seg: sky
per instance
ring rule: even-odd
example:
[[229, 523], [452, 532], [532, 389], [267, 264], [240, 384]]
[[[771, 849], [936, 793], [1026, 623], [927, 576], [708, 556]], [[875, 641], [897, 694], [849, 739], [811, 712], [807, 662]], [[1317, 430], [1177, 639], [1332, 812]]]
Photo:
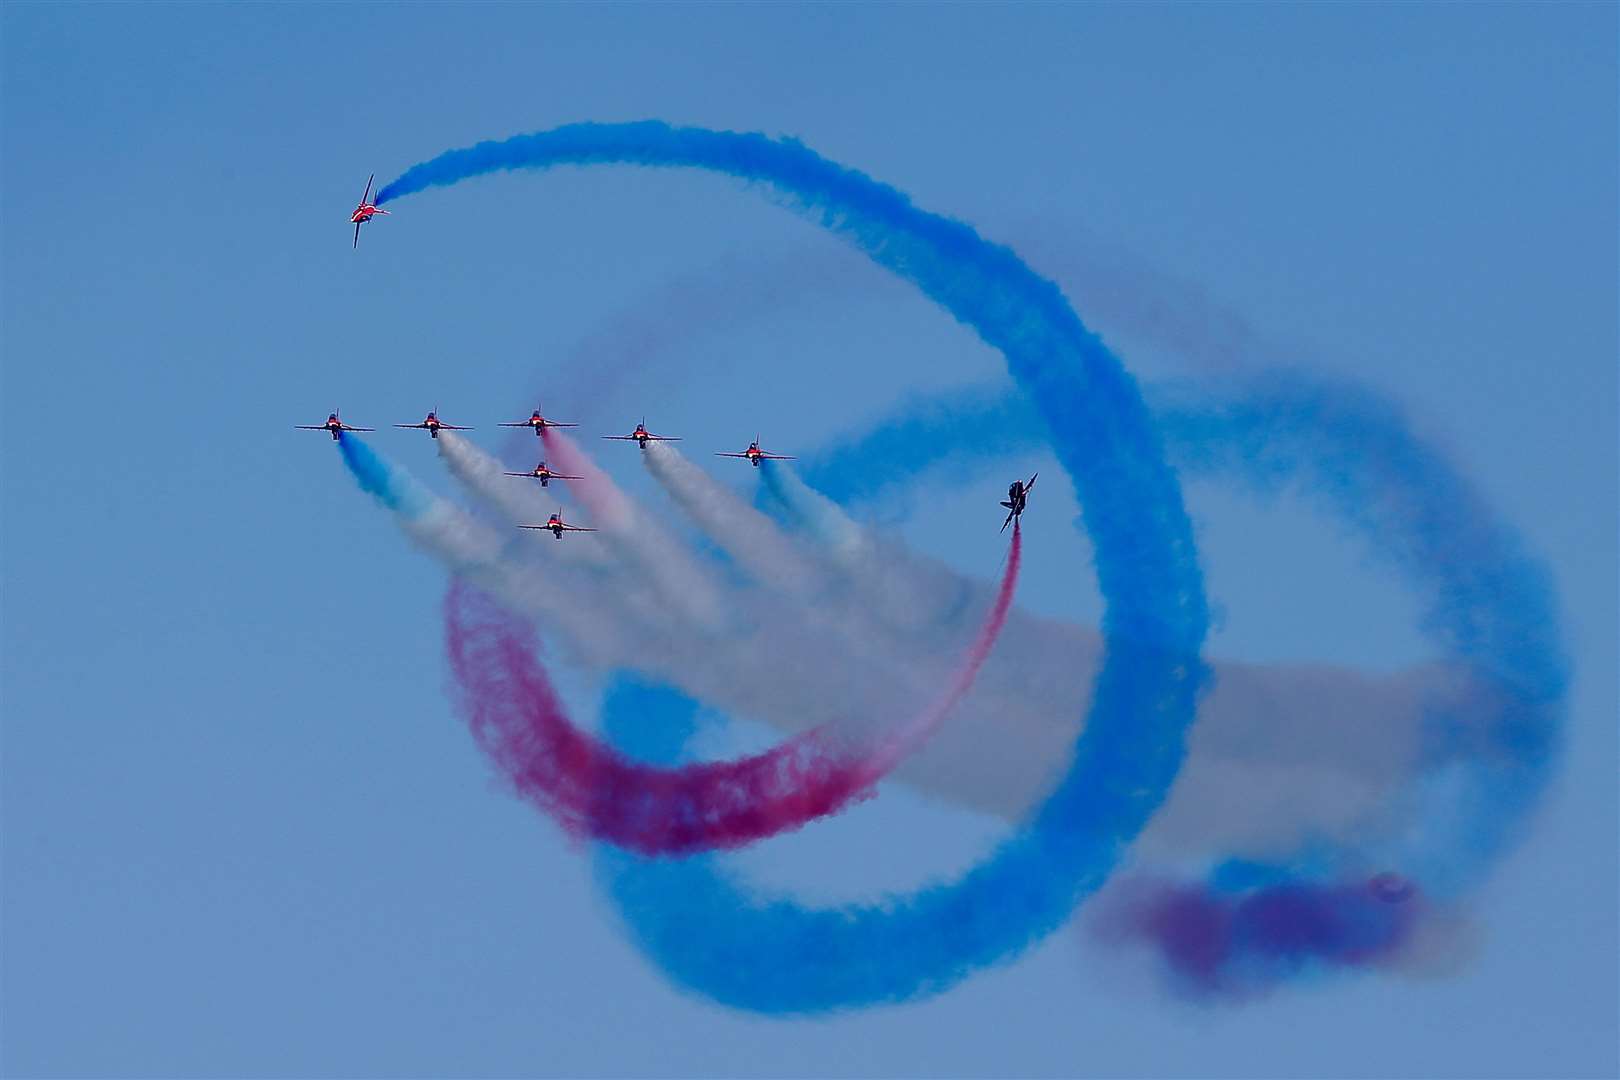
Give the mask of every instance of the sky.
[[[1606, 1076], [1618, 1071], [1617, 524], [1617, 13], [1612, 5], [1070, 6], [10, 5], [1, 8], [0, 431], [0, 1070], [9, 1076], [658, 1075]], [[630, 945], [581, 848], [501, 787], [449, 704], [441, 612], [446, 576], [354, 488], [324, 435], [291, 430], [341, 407], [348, 422], [384, 428], [436, 408], [492, 451], [508, 446], [489, 426], [535, 406], [606, 433], [640, 420], [733, 450], [755, 435], [788, 453], [863, 427], [906, 396], [996, 378], [1001, 360], [916, 293], [753, 191], [714, 176], [611, 170], [502, 175], [402, 200], [351, 249], [347, 215], [371, 171], [381, 182], [446, 148], [574, 121], [650, 118], [791, 136], [1005, 242], [1057, 282], [1139, 378], [1214, 377], [1262, 365], [1357, 381], [1399, 402], [1551, 567], [1573, 666], [1566, 757], [1523, 842], [1476, 898], [1471, 952], [1445, 973], [1322, 980], [1235, 1007], [1179, 1002], [1063, 930], [1029, 955], [922, 1002], [799, 1020], [763, 1019], [680, 992]], [[1319, 519], [1203, 482], [1186, 485], [1217, 620], [1210, 654], [1235, 660], [1395, 672], [1427, 660], [1409, 596]], [[751, 873], [831, 897], [911, 884], [970, 862], [1002, 824], [899, 790], [858, 813], [744, 856]], [[1000, 485], [969, 490], [937, 480], [873, 519], [911, 546], [988, 581], [1001, 548], [960, 522], [992, 514]], [[1036, 614], [1095, 621], [1095, 586], [1075, 569], [1071, 503], [1032, 502], [1020, 604]], [[453, 491], [421, 433], [382, 431], [374, 443], [446, 493]], [[629, 491], [656, 498], [639, 469], [601, 452]]]

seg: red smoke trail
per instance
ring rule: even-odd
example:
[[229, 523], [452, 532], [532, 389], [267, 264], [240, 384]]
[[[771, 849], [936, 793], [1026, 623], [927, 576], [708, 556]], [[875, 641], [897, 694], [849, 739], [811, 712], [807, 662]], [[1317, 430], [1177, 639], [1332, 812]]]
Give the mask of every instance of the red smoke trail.
[[571, 488], [595, 519], [592, 523], [610, 528], [624, 528], [634, 516], [629, 501], [619, 490], [608, 475], [569, 438], [550, 428], [542, 428], [542, 438], [548, 453], [561, 471], [580, 476], [581, 480]]
[[491, 599], [458, 579], [446, 599], [447, 646], [461, 707], [478, 742], [521, 795], [558, 820], [568, 831], [647, 855], [674, 854], [740, 846], [802, 825], [859, 799], [908, 752], [920, 744], [968, 690], [1007, 619], [1021, 562], [1021, 531], [1015, 528], [1006, 569], [993, 606], [941, 697], [874, 749], [857, 750], [818, 727], [765, 752], [738, 760], [662, 768], [635, 762], [572, 724], [537, 656], [538, 638], [530, 625], [498, 607]]

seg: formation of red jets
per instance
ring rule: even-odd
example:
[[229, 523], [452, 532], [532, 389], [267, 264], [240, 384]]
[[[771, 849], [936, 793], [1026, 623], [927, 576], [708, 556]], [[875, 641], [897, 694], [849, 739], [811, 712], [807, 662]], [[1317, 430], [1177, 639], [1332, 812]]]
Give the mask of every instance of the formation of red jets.
[[[547, 428], [578, 427], [576, 423], [555, 421], [545, 417], [537, 407], [528, 418], [519, 421], [501, 422], [498, 426], [532, 428], [538, 437]], [[343, 432], [371, 432], [373, 428], [352, 426], [342, 421], [337, 410], [328, 415], [325, 423], [317, 425], [295, 425], [299, 430], [319, 430], [329, 432], [334, 440], [338, 440]], [[473, 428], [445, 423], [439, 419], [436, 409], [428, 412], [422, 421], [412, 424], [394, 424], [396, 428], [425, 430], [436, 440], [441, 430], [465, 431]], [[508, 476], [537, 479], [544, 489], [553, 480], [580, 480], [584, 477], [554, 472], [543, 459], [533, 469], [523, 472], [506, 472]], [[602, 436], [607, 439], [636, 442], [644, 451], [649, 441], [681, 441], [678, 437], [654, 434], [647, 429], [644, 418], [630, 434]], [[747, 459], [757, 468], [762, 460], [795, 460], [791, 456], [772, 454], [761, 450], [757, 436], [744, 451], [737, 453], [718, 452], [717, 456]], [[522, 528], [550, 531], [559, 540], [565, 532], [588, 532], [597, 530], [572, 525], [563, 521], [559, 509], [544, 525], [521, 525]]]
[[[377, 215], [390, 214], [369, 200], [374, 177], [373, 173], [368, 179], [361, 200], [349, 218], [354, 227], [353, 246], [357, 248], [361, 226]], [[1000, 504], [1009, 511], [1001, 529], [1020, 517], [1025, 508], [1028, 492], [1035, 482], [1033, 475], [1028, 481], [1014, 481], [1009, 490], [1008, 499]], [[795, 460], [792, 456], [772, 454], [763, 450], [757, 437], [741, 452], [717, 452], [717, 456], [748, 460], [756, 469], [765, 460]], [[607, 439], [636, 442], [643, 451], [649, 442], [680, 441], [678, 437], [654, 434], [647, 429], [643, 418], [629, 434], [602, 436]], [[549, 420], [536, 408], [527, 419], [500, 423], [500, 427], [530, 427], [539, 438], [547, 427], [567, 428], [579, 425]], [[396, 424], [395, 427], [426, 430], [436, 440], [441, 430], [463, 431], [472, 429], [439, 421], [436, 408], [420, 422], [412, 424]], [[334, 441], [340, 439], [342, 431], [369, 432], [375, 429], [350, 426], [341, 421], [338, 412], [334, 410], [323, 425], [297, 425], [302, 430], [321, 430], [329, 432]], [[577, 480], [583, 478], [553, 472], [543, 460], [533, 469], [523, 473], [510, 472], [505, 475], [538, 479], [542, 487], [549, 487], [550, 480]], [[550, 531], [559, 541], [564, 532], [588, 532], [597, 530], [570, 525], [562, 521], [560, 509], [543, 525], [521, 525], [522, 528]]]

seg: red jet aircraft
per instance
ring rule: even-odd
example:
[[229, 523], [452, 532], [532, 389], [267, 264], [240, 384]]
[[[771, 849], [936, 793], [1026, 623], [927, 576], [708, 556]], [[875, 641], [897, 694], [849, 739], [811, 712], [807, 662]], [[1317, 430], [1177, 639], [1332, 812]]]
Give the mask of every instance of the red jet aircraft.
[[1022, 514], [1026, 507], [1028, 493], [1035, 482], [1038, 473], [1032, 475], [1028, 481], [1015, 480], [1009, 487], [1008, 500], [1000, 502], [1001, 506], [1008, 508], [1009, 512], [1000, 531], [1005, 531], [1006, 527]]
[[531, 477], [540, 480], [542, 487], [548, 487], [550, 479], [574, 480], [583, 479], [583, 477], [555, 473], [548, 468], [545, 461], [541, 461], [533, 470], [526, 472], [505, 472], [508, 476]]
[[369, 201], [370, 189], [374, 180], [374, 173], [369, 177], [362, 199], [351, 216], [351, 221], [355, 226], [353, 247], [357, 248], [361, 225], [370, 220], [377, 214], [390, 215], [389, 211], [381, 209]]
[[452, 430], [456, 431], [473, 430], [468, 427], [460, 427], [442, 423], [437, 419], [436, 410], [429, 412], [423, 422], [415, 424], [394, 424], [398, 428], [423, 429], [428, 430], [432, 438], [437, 439], [440, 430]]
[[564, 532], [583, 531], [597, 531], [596, 529], [580, 527], [568, 524], [563, 521], [560, 510], [550, 516], [545, 525], [519, 525], [520, 528], [536, 530], [551, 531], [555, 539], [560, 540]]
[[644, 418], [630, 435], [616, 435], [604, 436], [602, 438], [625, 441], [636, 441], [641, 449], [645, 450], [648, 441], [681, 441], [679, 437], [669, 437], [652, 434], [645, 427]]
[[543, 436], [543, 430], [548, 427], [577, 427], [577, 423], [561, 423], [552, 421], [544, 417], [537, 407], [526, 420], [515, 422], [503, 422], [498, 426], [515, 427], [532, 427], [537, 437]]
[[356, 427], [345, 424], [340, 420], [338, 412], [334, 411], [323, 425], [297, 425], [296, 429], [307, 430], [320, 430], [329, 431], [334, 441], [339, 440], [341, 431], [360, 431], [369, 432], [375, 429], [360, 427]]
[[760, 448], [758, 435], [745, 451], [738, 453], [717, 452], [716, 456], [745, 459], [757, 468], [763, 460], [796, 460], [791, 456], [778, 455], [765, 452]]

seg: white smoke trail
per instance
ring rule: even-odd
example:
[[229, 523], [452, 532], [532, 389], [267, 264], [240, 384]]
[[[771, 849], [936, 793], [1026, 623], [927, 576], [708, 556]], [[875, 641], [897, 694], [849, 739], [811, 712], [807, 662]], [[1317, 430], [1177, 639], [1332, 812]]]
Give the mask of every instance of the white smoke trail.
[[674, 633], [677, 620], [695, 624], [712, 633], [725, 627], [728, 615], [720, 597], [720, 586], [714, 575], [684, 555], [677, 538], [648, 519], [599, 466], [570, 437], [549, 429], [542, 433], [549, 452], [565, 472], [582, 477], [572, 488], [592, 515], [593, 524], [617, 557], [634, 568], [640, 581], [652, 589], [643, 617], [666, 625]]
[[[536, 556], [556, 542], [529, 537], [504, 541], [498, 531], [426, 492], [408, 473], [367, 451], [365, 486], [379, 492], [410, 539], [453, 571], [464, 575], [518, 611], [540, 618], [576, 661], [598, 670], [631, 669], [663, 679], [741, 716], [765, 719], [794, 729], [823, 724], [852, 734], [870, 731], [869, 715], [890, 716], [921, 697], [929, 681], [939, 679], [932, 665], [898, 672], [833, 622], [797, 618], [769, 592], [745, 586], [726, 586], [726, 624], [679, 618], [703, 610], [695, 605], [679, 605], [663, 625], [648, 618], [661, 613], [638, 608], [634, 582], [650, 572], [658, 592], [673, 596], [696, 580], [704, 589], [720, 589], [685, 557], [653, 558], [630, 542], [624, 547], [639, 556], [601, 572]], [[615, 487], [600, 484], [593, 489], [606, 519], [631, 536], [640, 515]], [[567, 466], [576, 473], [589, 464], [581, 456]], [[570, 536], [566, 542], [583, 543], [590, 538]], [[476, 468], [460, 475], [478, 476]], [[957, 650], [972, 636], [964, 634]]]
[[[543, 523], [555, 511], [571, 522], [578, 518], [568, 507], [560, 492], [550, 488], [540, 489], [538, 482], [529, 478], [509, 476], [499, 461], [456, 433], [445, 431], [437, 441], [441, 457], [454, 477], [483, 503], [514, 525]], [[597, 565], [603, 564], [606, 560], [598, 545], [586, 544], [557, 544], [555, 554], [561, 559]]]
[[679, 451], [661, 442], [650, 444], [642, 458], [647, 469], [687, 514], [745, 573], [797, 598], [827, 587], [830, 575], [768, 516], [758, 511], [686, 459]]

